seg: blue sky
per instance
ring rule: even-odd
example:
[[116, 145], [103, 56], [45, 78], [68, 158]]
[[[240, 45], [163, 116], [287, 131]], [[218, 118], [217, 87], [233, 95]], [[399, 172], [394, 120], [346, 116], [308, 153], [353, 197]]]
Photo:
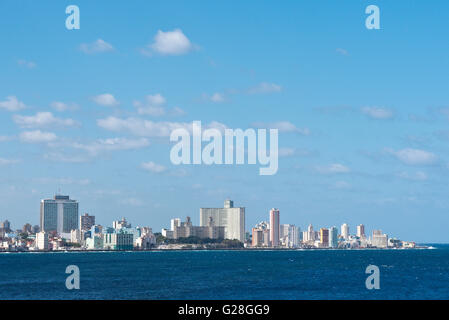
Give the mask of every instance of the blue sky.
[[[368, 230], [378, 228], [392, 236], [423, 242], [448, 242], [449, 210], [449, 111], [447, 17], [448, 3], [436, 0], [430, 5], [422, 1], [274, 1], [149, 1], [75, 1], [1, 1], [0, 8], [0, 219], [9, 219], [16, 228], [27, 222], [38, 224], [40, 199], [50, 197], [59, 189], [80, 201], [80, 210], [97, 216], [98, 223], [106, 225], [125, 215], [134, 225], [148, 225], [157, 230], [169, 226], [169, 218], [190, 216], [198, 224], [199, 208], [221, 206], [226, 197], [247, 208], [247, 230], [261, 220], [267, 220], [269, 208], [280, 208], [282, 223], [293, 223], [304, 229], [310, 222], [317, 228], [348, 223], [354, 233], [356, 224], [364, 223]], [[200, 119], [205, 125], [216, 122], [231, 128], [251, 128], [259, 123], [279, 128], [279, 172], [273, 176], [258, 176], [259, 165], [229, 166], [173, 166], [169, 158], [171, 145], [166, 132], [173, 124], [189, 123]], [[365, 7], [371, 3], [380, 7], [380, 30], [365, 29]], [[65, 8], [71, 4], [79, 5], [81, 29], [67, 31]]]

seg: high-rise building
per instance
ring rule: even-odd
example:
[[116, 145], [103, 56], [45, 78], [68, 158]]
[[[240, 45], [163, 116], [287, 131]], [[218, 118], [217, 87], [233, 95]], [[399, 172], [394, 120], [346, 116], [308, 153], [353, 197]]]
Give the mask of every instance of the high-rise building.
[[84, 213], [86, 214], [80, 216], [80, 222], [79, 227], [81, 231], [86, 231], [90, 230], [93, 225], [95, 225], [95, 216], [89, 215], [88, 213]]
[[45, 232], [38, 232], [36, 235], [35, 243], [35, 247], [39, 250], [48, 250], [49, 248], [49, 243], [48, 234]]
[[273, 207], [270, 211], [270, 234], [271, 246], [273, 247], [277, 247], [279, 246], [280, 232], [280, 213], [278, 209], [274, 208]]
[[180, 226], [174, 226], [173, 237], [175, 239], [193, 237], [215, 239], [224, 239], [225, 233], [225, 227], [219, 226], [215, 226], [213, 222], [213, 218], [209, 216], [209, 222], [207, 226], [193, 226], [190, 217], [187, 217], [185, 222], [182, 222]]
[[170, 230], [173, 231], [174, 231], [175, 227], [180, 227], [181, 225], [181, 219], [179, 218], [173, 218], [175, 219], [171, 219]]
[[7, 233], [11, 232], [10, 223], [8, 220], [4, 220], [6, 221], [0, 222], [0, 229], [3, 229], [4, 232]]
[[244, 242], [245, 240], [245, 207], [234, 207], [233, 200], [226, 200], [224, 204], [224, 208], [200, 208], [200, 226], [209, 226], [210, 218], [212, 218], [213, 226], [217, 226], [224, 227], [225, 239], [235, 239]]
[[300, 232], [299, 228], [294, 225], [288, 224], [284, 224], [280, 225], [280, 239], [282, 244], [287, 247], [297, 247], [299, 243], [299, 232]]
[[343, 225], [342, 223], [341, 230], [341, 235], [345, 240], [349, 239], [349, 227], [345, 222]]
[[260, 228], [252, 228], [252, 246], [255, 247], [259, 247], [263, 246], [263, 232], [264, 230]]
[[321, 228], [320, 231], [320, 243], [321, 247], [328, 247], [329, 245], [329, 229], [325, 228]]
[[41, 230], [47, 232], [53, 232], [55, 231], [65, 238], [70, 240], [70, 232], [74, 229], [78, 229], [78, 209], [79, 203], [75, 200], [71, 200], [69, 196], [61, 195], [55, 195], [54, 199], [47, 199], [41, 200], [40, 211], [40, 222]]
[[118, 221], [113, 221], [113, 228], [117, 230], [124, 228], [128, 229], [131, 228], [131, 224], [127, 222], [126, 218], [124, 217], [123, 216], [122, 220]]
[[26, 233], [31, 234], [32, 232], [32, 228], [31, 224], [27, 223], [23, 226], [22, 231], [24, 233]]
[[338, 231], [337, 227], [334, 226], [329, 229], [329, 247], [333, 248], [337, 248], [338, 246]]
[[365, 234], [365, 228], [363, 224], [361, 224], [357, 226], [357, 238], [358, 236], [361, 240], [361, 238], [365, 238], [366, 237]]
[[371, 243], [374, 246], [378, 248], [386, 248], [388, 245], [388, 237], [386, 234], [382, 234], [382, 231], [380, 230], [373, 230], [373, 233]]

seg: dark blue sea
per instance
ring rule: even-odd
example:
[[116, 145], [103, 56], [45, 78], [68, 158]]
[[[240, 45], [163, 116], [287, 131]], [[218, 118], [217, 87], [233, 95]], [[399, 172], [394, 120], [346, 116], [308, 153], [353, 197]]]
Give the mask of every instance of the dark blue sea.
[[[393, 250], [322, 250], [287, 251], [188, 251], [132, 252], [37, 253], [0, 253], [0, 299], [208, 299], [449, 299], [449, 245], [433, 245], [437, 249]], [[367, 290], [365, 284], [366, 277], [365, 270], [368, 265], [377, 265], [380, 270], [380, 290]], [[77, 265], [80, 270], [80, 290], [68, 290], [64, 284], [67, 276], [65, 272], [67, 265]]]

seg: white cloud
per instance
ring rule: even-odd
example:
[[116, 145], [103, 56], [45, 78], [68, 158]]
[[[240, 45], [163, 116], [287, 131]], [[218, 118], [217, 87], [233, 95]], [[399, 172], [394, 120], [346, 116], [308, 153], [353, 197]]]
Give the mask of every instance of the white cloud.
[[[192, 131], [192, 123], [180, 122], [169, 122], [165, 121], [161, 122], [155, 122], [138, 118], [131, 118], [123, 119], [112, 116], [97, 120], [97, 125], [102, 128], [110, 131], [119, 132], [127, 132], [137, 136], [146, 137], [169, 137], [172, 131], [179, 128], [183, 128], [190, 132]], [[206, 128], [216, 128], [222, 131], [226, 126], [218, 122], [214, 121], [204, 127]]]
[[113, 95], [109, 93], [105, 93], [93, 97], [92, 100], [99, 105], [106, 106], [111, 106], [111, 107], [119, 105], [119, 103]]
[[15, 115], [13, 118], [15, 123], [24, 128], [42, 128], [52, 126], [61, 126], [68, 127], [80, 125], [75, 120], [71, 119], [63, 119], [55, 117], [51, 112], [39, 112], [33, 116], [27, 116]]
[[19, 139], [24, 142], [31, 143], [45, 143], [54, 141], [58, 138], [57, 137], [54, 133], [50, 132], [43, 132], [39, 130], [34, 130], [36, 131], [27, 131], [23, 132], [19, 135]]
[[11, 112], [20, 110], [26, 108], [25, 104], [17, 99], [15, 96], [8, 96], [5, 101], [0, 101], [0, 109], [4, 109]]
[[430, 165], [434, 164], [438, 161], [438, 157], [434, 153], [418, 149], [407, 148], [400, 150], [396, 151], [389, 149], [385, 150], [389, 153], [393, 155], [398, 159], [405, 164], [410, 165]]
[[413, 174], [410, 174], [406, 172], [402, 172], [398, 174], [398, 177], [408, 180], [421, 181], [427, 180], [428, 177], [426, 173], [421, 171], [418, 171]]
[[61, 112], [70, 110], [71, 111], [76, 110], [79, 108], [77, 104], [71, 103], [70, 104], [56, 101], [50, 104], [51, 107], [57, 111]]
[[249, 89], [248, 92], [250, 94], [254, 94], [273, 93], [280, 92], [282, 89], [283, 88], [279, 85], [272, 83], [268, 83], [264, 82], [254, 87]]
[[138, 139], [116, 138], [110, 138], [108, 139], [99, 139], [91, 143], [86, 144], [78, 143], [73, 143], [69, 145], [71, 147], [84, 150], [88, 152], [92, 155], [96, 155], [101, 152], [108, 151], [115, 151], [126, 150], [137, 149], [145, 147], [149, 145], [149, 141], [144, 138]]
[[348, 51], [345, 49], [341, 48], [337, 48], [336, 51], [338, 53], [345, 56], [349, 55]]
[[394, 117], [394, 113], [390, 110], [385, 108], [377, 107], [363, 107], [361, 110], [364, 114], [371, 118], [376, 119], [390, 119]]
[[31, 69], [35, 67], [36, 67], [36, 63], [32, 61], [28, 61], [23, 59], [21, 59], [17, 61], [18, 65]]
[[97, 40], [91, 43], [84, 43], [80, 45], [80, 50], [88, 54], [98, 53], [111, 51], [114, 49], [112, 45], [108, 43], [101, 39], [97, 39]]
[[257, 122], [252, 124], [253, 127], [259, 128], [274, 129], [278, 129], [280, 133], [281, 132], [288, 133], [296, 133], [304, 135], [309, 135], [311, 131], [307, 128], [297, 128], [295, 125], [288, 121], [279, 121], [277, 122], [269, 123]]
[[148, 95], [145, 97], [145, 101], [143, 103], [139, 101], [134, 101], [133, 104], [137, 109], [138, 113], [142, 115], [159, 116], [161, 116], [165, 114], [165, 110], [163, 106], [165, 105], [166, 101], [166, 100], [160, 93], [153, 95]]
[[53, 152], [49, 153], [43, 155], [44, 159], [45, 159], [58, 162], [73, 163], [81, 163], [88, 162], [90, 159], [87, 157], [82, 155], [76, 154], [67, 154], [60, 152]]
[[144, 205], [144, 202], [139, 199], [135, 198], [124, 198], [119, 201], [119, 203], [123, 205], [140, 206]]
[[335, 163], [336, 164], [331, 164], [327, 166], [320, 166], [316, 167], [316, 170], [321, 173], [324, 174], [332, 174], [345, 173], [349, 173], [350, 171], [351, 170], [347, 167], [341, 164]]
[[280, 148], [278, 152], [279, 157], [287, 157], [295, 155], [295, 149], [293, 148]]
[[162, 55], [180, 55], [185, 54], [191, 51], [194, 47], [188, 38], [184, 34], [180, 29], [174, 29], [176, 30], [164, 32], [160, 30], [157, 33], [154, 38], [154, 42], [141, 52], [146, 55], [151, 55], [152, 51], [158, 53]]
[[13, 139], [13, 137], [9, 136], [0, 136], [0, 142], [4, 142], [9, 141]]
[[351, 186], [348, 182], [344, 181], [336, 181], [333, 185], [334, 188], [337, 189], [349, 189]]
[[141, 164], [141, 167], [146, 170], [155, 173], [161, 173], [165, 171], [166, 171], [166, 167], [155, 163], [150, 161], [151, 162], [146, 162]]
[[186, 114], [181, 108], [177, 107], [171, 109], [167, 111], [165, 108], [166, 100], [161, 94], [158, 93], [153, 95], [147, 95], [143, 102], [135, 100], [133, 104], [137, 109], [138, 114], [143, 115], [147, 115], [156, 117], [161, 116], [167, 115], [172, 116], [180, 116]]
[[14, 164], [19, 162], [19, 160], [14, 159], [10, 159], [0, 158], [0, 166], [4, 166]]

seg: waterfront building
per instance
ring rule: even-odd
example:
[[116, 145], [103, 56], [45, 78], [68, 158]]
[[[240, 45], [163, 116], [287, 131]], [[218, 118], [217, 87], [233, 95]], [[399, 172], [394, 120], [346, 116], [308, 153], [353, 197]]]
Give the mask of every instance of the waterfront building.
[[280, 239], [283, 246], [288, 247], [297, 247], [299, 243], [299, 232], [300, 232], [299, 228], [294, 225], [288, 224], [284, 224], [280, 225]]
[[270, 211], [270, 232], [271, 246], [273, 247], [277, 247], [279, 246], [280, 232], [280, 213], [278, 209], [274, 208], [273, 207]]
[[337, 248], [338, 246], [338, 231], [337, 227], [334, 226], [329, 229], [329, 247], [333, 248]]
[[357, 226], [357, 237], [359, 237], [361, 239], [366, 237], [365, 232], [365, 228], [363, 224], [361, 224]]
[[118, 221], [113, 221], [113, 228], [117, 230], [119, 230], [123, 228], [131, 228], [131, 224], [127, 222], [125, 218], [123, 216], [122, 220]]
[[208, 226], [212, 217], [212, 222], [214, 227], [224, 227], [225, 239], [235, 239], [244, 242], [245, 240], [245, 207], [234, 207], [234, 204], [232, 200], [226, 200], [224, 204], [224, 208], [200, 208], [200, 226], [204, 227]]
[[349, 228], [348, 224], [344, 223], [343, 225], [342, 223], [341, 230], [341, 236], [344, 238], [342, 239], [348, 240], [349, 238]]
[[371, 242], [372, 246], [379, 248], [387, 248], [388, 246], [388, 237], [386, 234], [382, 234], [382, 231], [380, 230], [373, 230], [372, 238]]
[[255, 247], [259, 247], [263, 246], [263, 231], [265, 231], [261, 228], [252, 228], [252, 246]]
[[168, 239], [173, 239], [174, 235], [174, 231], [170, 230], [164, 228], [164, 229], [161, 230], [161, 232], [162, 236]]
[[71, 237], [70, 242], [73, 243], [81, 243], [81, 231], [78, 229], [73, 229], [75, 230], [71, 230]]
[[47, 232], [52, 232], [56, 231], [60, 236], [66, 239], [70, 239], [70, 232], [74, 229], [78, 229], [78, 201], [70, 199], [68, 195], [55, 195], [53, 199], [45, 199], [41, 200], [40, 211], [40, 230]]
[[103, 235], [99, 236], [93, 236], [86, 239], [86, 248], [89, 250], [101, 250], [104, 248], [103, 239]]
[[209, 217], [209, 222], [207, 226], [193, 226], [190, 217], [187, 217], [185, 222], [181, 222], [180, 226], [174, 226], [173, 237], [175, 239], [191, 237], [205, 238], [214, 239], [225, 239], [225, 227], [221, 226], [215, 226], [212, 216]]
[[10, 222], [8, 220], [4, 220], [6, 221], [0, 222], [0, 229], [1, 229], [6, 233], [8, 233], [12, 231], [11, 228]]
[[93, 225], [95, 225], [95, 216], [89, 215], [88, 213], [84, 213], [86, 214], [80, 216], [80, 222], [79, 227], [81, 231], [86, 231], [90, 230]]
[[32, 225], [28, 223], [27, 223], [23, 226], [22, 230], [22, 234], [23, 233], [31, 234], [32, 232]]
[[329, 245], [329, 229], [325, 228], [321, 228], [320, 231], [320, 247], [328, 247]]
[[36, 234], [35, 244], [35, 248], [39, 250], [48, 250], [49, 248], [49, 241], [48, 234], [45, 232], [40, 232]]
[[134, 237], [133, 233], [129, 233], [124, 230], [117, 230], [113, 233], [104, 233], [103, 236], [103, 245], [104, 249], [109, 250], [133, 250]]
[[173, 218], [175, 219], [171, 219], [170, 228], [171, 231], [174, 231], [174, 228], [177, 227], [181, 226], [181, 219], [179, 218]]

